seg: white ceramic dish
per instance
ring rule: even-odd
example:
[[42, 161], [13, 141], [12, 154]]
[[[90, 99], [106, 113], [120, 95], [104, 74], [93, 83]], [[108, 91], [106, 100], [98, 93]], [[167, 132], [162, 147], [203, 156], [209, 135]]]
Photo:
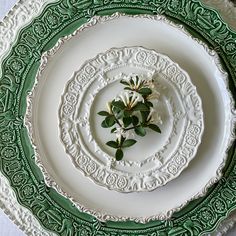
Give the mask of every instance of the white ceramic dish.
[[[60, 135], [66, 151], [70, 156], [75, 166], [96, 183], [109, 189], [121, 192], [128, 192], [151, 191], [177, 177], [193, 158], [196, 154], [204, 128], [203, 114], [201, 100], [187, 73], [167, 57], [154, 51], [140, 47], [125, 47], [111, 49], [86, 62], [73, 76], [67, 84], [63, 94], [59, 112], [59, 119]], [[102, 118], [97, 113], [102, 110], [106, 109], [106, 103], [113, 100], [123, 89], [123, 85], [119, 83], [123, 76], [127, 76], [130, 72], [141, 75], [147, 80], [152, 78], [160, 94], [159, 100], [154, 107], [162, 118], [161, 135], [149, 130], [143, 139], [133, 133], [129, 134], [137, 141], [137, 145], [125, 151], [124, 161], [115, 161], [114, 150], [105, 145], [109, 140], [114, 140], [115, 135], [110, 133], [110, 129], [105, 129], [101, 127]]]
[[[207, 189], [221, 177], [221, 172], [226, 160], [226, 151], [233, 138], [231, 132], [233, 125], [233, 101], [227, 87], [227, 74], [222, 70], [216, 53], [208, 49], [207, 46], [196, 40], [186, 33], [181, 26], [177, 26], [160, 16], [153, 17], [147, 16], [122, 16], [117, 14], [109, 17], [95, 17], [76, 32], [77, 36], [73, 37], [64, 47], [58, 50], [68, 37], [59, 41], [54, 49], [57, 53], [52, 60], [41, 62], [49, 64], [43, 73], [39, 72], [37, 89], [29, 96], [28, 113], [26, 121], [30, 134], [34, 134], [34, 144], [38, 153], [37, 160], [45, 176], [47, 183], [69, 198], [83, 211], [91, 213], [101, 220], [124, 220], [131, 219], [141, 222], [146, 222], [153, 219], [164, 219], [170, 217], [174, 211], [179, 210], [191, 200], [205, 194]], [[202, 100], [204, 115], [205, 131], [196, 157], [179, 177], [166, 185], [150, 193], [133, 193], [126, 195], [112, 191], [108, 191], [94, 184], [86, 178], [83, 177], [79, 171], [75, 169], [67, 156], [60, 142], [58, 124], [58, 109], [60, 98], [67, 80], [71, 77], [71, 73], [77, 70], [85, 61], [99, 53], [113, 47], [121, 47], [131, 45], [141, 45], [147, 48], [151, 48], [169, 56], [181, 66], [190, 76], [197, 89]], [[27, 122], [33, 118], [33, 124]], [[32, 104], [32, 96], [34, 99]]]

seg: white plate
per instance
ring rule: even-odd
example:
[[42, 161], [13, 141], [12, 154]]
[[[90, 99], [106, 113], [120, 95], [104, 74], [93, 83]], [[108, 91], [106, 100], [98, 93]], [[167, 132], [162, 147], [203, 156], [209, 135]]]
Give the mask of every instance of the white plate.
[[[141, 47], [125, 47], [111, 49], [84, 63], [81, 67], [66, 84], [59, 111], [59, 121], [60, 135], [66, 151], [70, 155], [75, 166], [96, 183], [109, 189], [121, 192], [128, 192], [151, 191], [177, 177], [195, 156], [199, 145], [204, 128], [201, 100], [187, 73], [169, 58], [152, 50]], [[145, 80], [153, 80], [160, 95], [158, 100], [153, 100], [154, 109], [162, 118], [161, 135], [147, 128], [147, 135], [141, 138], [131, 130], [129, 135], [138, 142], [128, 150], [124, 149], [125, 155], [122, 161], [115, 161], [114, 150], [106, 145], [108, 141], [116, 139], [116, 135], [109, 130], [101, 127], [102, 117], [98, 115], [99, 111], [106, 109], [106, 102], [114, 100], [123, 90], [125, 86], [118, 82], [123, 78], [137, 75]]]
[[[58, 51], [52, 60], [41, 62], [48, 63], [46, 70], [38, 73], [38, 87], [28, 99], [28, 113], [26, 123], [36, 146], [38, 164], [41, 168], [49, 185], [55, 187], [59, 192], [68, 197], [79, 206], [81, 210], [92, 214], [101, 220], [124, 220], [131, 219], [141, 222], [146, 222], [152, 219], [163, 219], [171, 216], [173, 212], [179, 210], [191, 200], [206, 193], [207, 188], [219, 179], [227, 156], [226, 151], [233, 138], [231, 132], [233, 125], [233, 102], [227, 86], [226, 80], [227, 76], [222, 70], [216, 53], [210, 50], [203, 44], [194, 39], [190, 35], [183, 31], [182, 27], [178, 27], [161, 16], [121, 16], [117, 14], [110, 17], [96, 17], [77, 31], [77, 35], [64, 45], [62, 49], [58, 50], [66, 39], [61, 39], [50, 53]], [[72, 75], [85, 61], [101, 52], [113, 47], [133, 46], [134, 45], [141, 45], [167, 55], [179, 64], [190, 76], [193, 83], [197, 88], [203, 105], [205, 129], [201, 144], [196, 156], [189, 166], [179, 177], [153, 192], [124, 194], [106, 190], [93, 183], [76, 170], [66, 154], [59, 138], [58, 109], [60, 101], [66, 82]], [[34, 124], [27, 122], [32, 119]]]

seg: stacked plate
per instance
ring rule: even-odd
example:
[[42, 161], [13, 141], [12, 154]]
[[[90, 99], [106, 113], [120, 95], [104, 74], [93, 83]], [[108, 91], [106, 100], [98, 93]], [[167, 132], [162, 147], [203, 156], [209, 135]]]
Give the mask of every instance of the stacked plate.
[[[214, 232], [216, 228], [236, 207], [235, 203], [236, 189], [235, 148], [234, 144], [236, 115], [234, 102], [236, 73], [236, 35], [219, 16], [217, 12], [202, 5], [200, 1], [93, 1], [61, 1], [47, 4], [39, 17], [34, 17], [28, 26], [24, 26], [12, 45], [4, 39], [2, 46], [4, 58], [1, 65], [1, 147], [1, 172], [9, 181], [19, 203], [30, 210], [44, 228], [38, 231], [45, 234], [72, 235], [147, 235], [154, 236], [201, 235]], [[10, 45], [8, 54], [4, 50]], [[37, 228], [32, 224], [29, 229]]]

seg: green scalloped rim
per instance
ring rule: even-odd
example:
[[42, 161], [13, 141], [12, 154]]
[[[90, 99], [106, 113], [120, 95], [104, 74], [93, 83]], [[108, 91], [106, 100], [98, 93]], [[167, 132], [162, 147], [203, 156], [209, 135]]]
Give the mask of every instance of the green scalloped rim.
[[235, 143], [229, 152], [229, 159], [222, 179], [209, 190], [207, 196], [194, 201], [182, 210], [174, 215], [170, 221], [155, 221], [145, 224], [138, 224], [134, 222], [100, 222], [88, 214], [82, 213], [70, 202], [61, 196], [54, 190], [46, 186], [42, 175], [34, 161], [34, 153], [26, 129], [23, 125], [23, 119], [26, 107], [26, 94], [31, 89], [40, 62], [41, 54], [52, 47], [60, 37], [70, 34], [82, 24], [95, 15], [109, 15], [117, 11], [132, 14], [162, 14], [174, 21], [185, 25], [186, 29], [199, 38], [208, 42], [209, 46], [218, 52], [230, 78], [230, 87], [235, 99], [236, 71], [236, 35], [219, 16], [217, 12], [202, 5], [200, 1], [193, 0], [94, 0], [62, 0], [58, 2], [47, 5], [41, 15], [33, 20], [30, 24], [20, 31], [17, 41], [12, 48], [9, 54], [2, 63], [2, 76], [0, 80], [0, 162], [1, 172], [8, 178], [20, 204], [30, 209], [44, 227], [60, 235], [73, 236], [118, 236], [139, 235], [158, 236], [199, 235], [214, 230], [218, 223], [227, 217], [230, 212], [236, 208], [236, 166]]

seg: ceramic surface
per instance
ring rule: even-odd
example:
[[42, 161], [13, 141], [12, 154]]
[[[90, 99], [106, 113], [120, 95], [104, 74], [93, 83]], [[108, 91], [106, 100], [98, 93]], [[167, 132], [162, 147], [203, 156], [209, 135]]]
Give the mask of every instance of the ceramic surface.
[[[165, 226], [160, 222], [161, 227], [155, 226], [154, 228], [147, 230], [127, 230], [121, 229], [117, 231], [113, 229], [112, 235], [139, 234], [137, 235], [143, 234], [148, 235], [154, 234], [150, 231], [154, 230], [155, 234], [167, 234], [165, 233], [178, 234], [179, 229], [183, 232], [193, 233], [197, 235], [203, 234], [205, 232], [213, 230], [216, 224], [225, 217], [225, 213], [221, 213], [212, 204], [216, 202], [219, 203], [218, 198], [219, 196], [215, 194], [217, 191], [220, 195], [220, 199], [225, 202], [225, 212], [227, 211], [229, 213], [232, 209], [233, 199], [227, 193], [226, 188], [230, 188], [230, 191], [234, 191], [233, 184], [234, 180], [233, 179], [234, 171], [233, 164], [229, 166], [230, 171], [226, 171], [222, 180], [216, 187], [214, 191], [215, 197], [211, 197], [214, 195], [209, 192], [207, 200], [211, 199], [213, 201], [204, 201], [201, 203], [198, 202], [198, 206], [196, 210], [200, 210], [199, 213], [207, 213], [209, 217], [215, 211], [214, 219], [208, 217], [207, 224], [202, 220], [205, 218], [195, 218], [194, 212], [187, 214], [181, 218], [181, 221], [176, 221], [173, 219], [170, 223], [173, 225], [169, 226]], [[66, 201], [60, 202], [60, 206], [57, 203], [60, 198], [58, 195], [54, 195], [50, 192], [46, 192], [41, 189], [41, 193], [44, 192], [44, 196], [42, 195], [41, 203], [40, 203], [44, 210], [41, 210], [47, 214], [57, 211], [57, 215], [63, 212], [64, 216], [63, 226], [62, 224], [60, 216], [56, 219], [58, 221], [50, 223], [46, 223], [49, 221], [43, 221], [45, 214], [38, 216], [42, 224], [49, 229], [58, 232], [62, 232], [68, 234], [78, 234], [85, 233], [89, 234], [92, 230], [96, 235], [103, 235], [106, 231], [106, 235], [108, 235], [107, 227], [112, 227], [109, 223], [101, 227], [96, 221], [90, 225], [88, 217], [86, 222], [82, 220], [84, 216], [74, 212], [74, 214], [78, 214], [81, 218], [76, 217], [72, 217], [71, 213], [72, 209], [70, 207], [69, 213], [64, 212], [69, 209]], [[180, 13], [177, 18], [184, 21], [187, 25], [191, 25], [195, 30], [203, 35], [207, 41], [219, 50], [220, 54], [223, 55], [223, 59], [226, 65], [228, 71], [232, 72], [234, 67], [231, 63], [233, 56], [230, 54], [225, 53], [223, 49], [225, 45], [229, 43], [230, 36], [234, 38], [234, 33], [226, 28], [224, 24], [215, 31], [206, 30], [206, 28], [213, 26], [221, 22], [217, 14], [213, 11], [207, 9], [197, 2], [193, 3], [189, 2], [188, 9], [186, 12], [186, 6], [187, 5], [183, 4], [183, 13], [188, 13], [184, 16], [191, 16], [190, 12], [196, 7], [200, 7], [203, 11], [199, 14], [195, 14], [198, 20], [202, 15], [201, 21], [191, 18], [184, 18]], [[159, 9], [165, 9], [165, 13], [169, 16], [170, 15], [176, 17], [173, 11], [168, 8], [169, 2], [162, 5], [162, 8], [158, 8], [158, 6], [161, 6], [159, 2], [153, 6], [151, 0], [151, 4], [147, 4], [146, 11], [151, 14]], [[18, 196], [18, 200], [23, 204], [28, 207], [30, 203], [30, 197], [27, 202], [23, 195]], [[205, 18], [204, 13], [207, 13], [209, 17], [207, 18], [209, 23], [208, 27], [199, 23]], [[81, 8], [76, 5], [69, 5], [67, 13], [71, 12], [75, 7], [81, 10]], [[105, 5], [106, 7], [106, 3], [97, 3], [99, 8], [97, 8], [98, 14]], [[133, 8], [131, 3], [130, 7], [127, 2], [121, 6], [125, 10]], [[11, 21], [10, 17], [6, 18], [6, 22], [10, 22], [17, 23], [20, 18], [15, 18]], [[87, 12], [85, 11], [80, 17], [81, 20], [85, 15], [89, 17], [95, 13]], [[225, 12], [225, 19], [233, 11], [226, 9], [222, 11]], [[48, 213], [46, 204], [50, 201], [52, 208]], [[68, 3], [63, 2], [59, 8], [60, 12]], [[216, 5], [219, 4], [219, 6], [224, 6], [225, 2], [214, 1]], [[138, 10], [135, 12], [144, 12], [136, 5], [135, 9]], [[74, 16], [77, 11], [73, 11], [74, 13], [68, 14], [72, 19]], [[36, 214], [40, 208], [30, 209]], [[37, 5], [36, 9], [40, 8], [40, 1], [37, 1]], [[51, 36], [55, 35], [59, 32], [54, 30]], [[76, 227], [83, 221], [83, 227]], [[10, 173], [8, 173], [8, 178], [12, 183]], [[22, 211], [16, 211], [22, 215], [22, 212], [25, 212], [22, 207]], [[7, 41], [11, 42], [15, 39], [12, 37]], [[6, 175], [5, 168], [0, 170]], [[57, 197], [57, 202], [51, 202], [51, 200], [55, 199]], [[207, 209], [210, 210], [206, 212], [204, 205], [207, 205]], [[45, 40], [43, 48], [48, 42], [48, 40]], [[16, 119], [14, 125], [21, 121]], [[223, 31], [220, 31], [220, 29], [226, 30], [223, 37]], [[177, 12], [175, 8], [179, 8], [177, 4], [174, 9], [176, 13]], [[217, 41], [220, 43], [219, 49], [217, 46]], [[106, 8], [105, 12], [107, 13], [110, 11]], [[111, 3], [110, 7], [114, 7], [114, 4]], [[210, 22], [213, 18], [217, 21]], [[225, 200], [226, 193], [227, 195], [227, 203]], [[63, 18], [61, 18], [61, 24], [63, 24]], [[71, 222], [73, 222], [73, 226], [69, 226]], [[28, 5], [23, 7], [27, 10]], [[64, 208], [64, 211], [61, 209], [62, 204]], [[27, 1], [27, 4], [32, 2], [34, 1]], [[199, 219], [202, 222], [198, 225]], [[19, 187], [15, 186], [14, 188], [15, 190]], [[45, 198], [45, 196], [50, 196], [49, 198]], [[130, 227], [130, 225], [126, 225], [125, 227]], [[220, 39], [216, 40], [217, 37], [220, 37]], [[36, 176], [35, 183], [38, 179]], [[88, 7], [85, 3], [84, 7]], [[25, 15], [28, 15], [27, 11], [26, 11]], [[234, 78], [234, 74], [232, 73], [232, 77]], [[64, 26], [60, 29], [64, 29], [65, 25]], [[189, 7], [193, 7], [191, 10]], [[15, 27], [11, 28], [15, 30]], [[24, 80], [23, 76], [21, 80]], [[192, 208], [189, 206], [189, 210]], [[64, 12], [65, 16], [67, 14]], [[21, 59], [25, 62], [23, 58]], [[10, 92], [11, 96], [13, 94]], [[16, 162], [19, 164], [21, 162]], [[35, 189], [34, 191], [39, 191]], [[18, 219], [14, 217], [15, 220]], [[21, 157], [22, 163], [23, 161]], [[192, 224], [194, 221], [194, 225]], [[22, 151], [21, 156], [22, 158]], [[31, 43], [32, 46], [32, 40]]]

